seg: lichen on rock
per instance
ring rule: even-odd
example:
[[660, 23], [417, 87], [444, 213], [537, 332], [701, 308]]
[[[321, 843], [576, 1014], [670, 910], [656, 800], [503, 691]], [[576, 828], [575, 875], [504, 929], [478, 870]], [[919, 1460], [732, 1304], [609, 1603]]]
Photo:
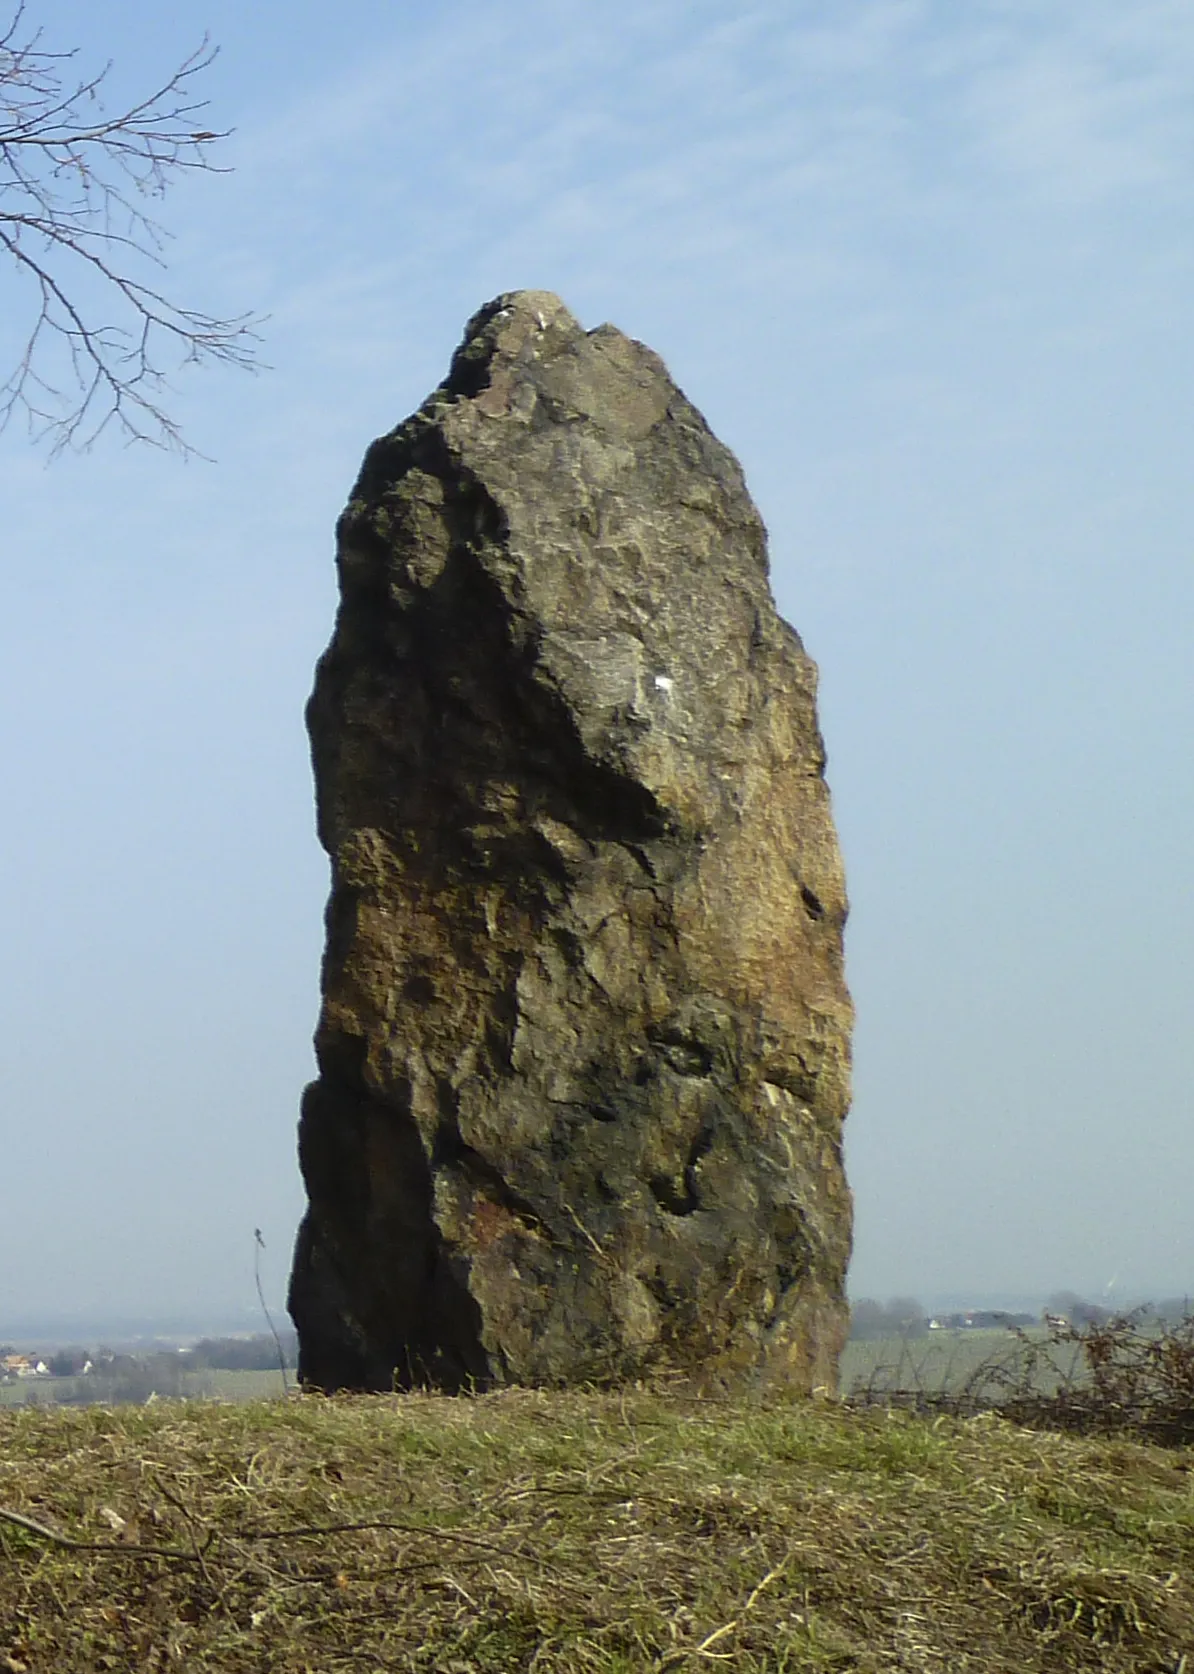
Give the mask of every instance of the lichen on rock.
[[297, 1242], [290, 1297], [304, 1381], [322, 1389], [602, 1382], [670, 1374], [721, 1384], [833, 1385], [844, 1324], [851, 1213], [839, 1146], [849, 1098], [850, 1007], [841, 958], [846, 901], [815, 708], [816, 669], [771, 599], [764, 530], [737, 465], [650, 350], [607, 324], [586, 333], [555, 295], [527, 290], [498, 297], [470, 321], [445, 381], [413, 416], [371, 446], [337, 531], [341, 606], [308, 710], [322, 840], [332, 864], [316, 1080], [304, 1095], [299, 1150], [310, 1203]]

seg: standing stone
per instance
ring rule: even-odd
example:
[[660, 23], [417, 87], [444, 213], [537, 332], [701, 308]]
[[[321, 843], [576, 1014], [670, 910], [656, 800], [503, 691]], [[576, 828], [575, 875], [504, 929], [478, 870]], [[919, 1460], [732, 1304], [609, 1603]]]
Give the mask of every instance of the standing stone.
[[844, 885], [815, 710], [816, 669], [769, 594], [765, 532], [737, 465], [650, 350], [606, 324], [587, 334], [553, 294], [524, 291], [500, 296], [471, 319], [446, 381], [409, 420], [371, 446], [338, 530], [341, 610], [308, 707], [321, 835], [332, 865], [316, 1080], [304, 1094], [299, 1151], [310, 1204], [298, 1236], [290, 1296], [304, 1381], [321, 1389], [599, 1382], [672, 1373], [721, 1385], [833, 1386], [844, 1325], [851, 1214], [839, 1143], [848, 1102], [851, 1007], [843, 976]]

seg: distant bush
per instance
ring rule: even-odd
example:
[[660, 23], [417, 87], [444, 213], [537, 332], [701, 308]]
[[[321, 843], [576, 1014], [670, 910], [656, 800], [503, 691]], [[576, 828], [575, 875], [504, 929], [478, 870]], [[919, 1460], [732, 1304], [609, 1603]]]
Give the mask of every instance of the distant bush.
[[[262, 1334], [248, 1338], [232, 1337], [203, 1339], [185, 1354], [178, 1357], [186, 1370], [208, 1369], [240, 1371], [277, 1370], [279, 1363], [278, 1344], [272, 1335]], [[293, 1331], [279, 1334], [286, 1365], [293, 1368], [297, 1363], [297, 1337]]]
[[852, 1405], [895, 1407], [962, 1417], [990, 1411], [1026, 1427], [1091, 1435], [1125, 1435], [1167, 1446], [1194, 1447], [1194, 1316], [1187, 1314], [1175, 1322], [1158, 1317], [1152, 1309], [1140, 1309], [1134, 1313], [1075, 1323], [1053, 1314], [1046, 1334], [1015, 1329], [1011, 1334], [1014, 1352], [1001, 1351], [970, 1369], [963, 1381], [950, 1388], [925, 1387], [916, 1364], [901, 1352], [898, 1364], [873, 1369], [868, 1383], [849, 1392]]
[[1126, 1432], [1165, 1446], [1194, 1446], [1194, 1318], [1187, 1315], [1175, 1322], [1158, 1319], [1151, 1309], [1142, 1309], [1128, 1315], [1110, 1315], [1100, 1320], [1051, 1326], [1049, 1344], [1074, 1348], [1080, 1357], [1080, 1370], [1047, 1399], [1032, 1393], [1030, 1387], [1009, 1390], [998, 1410], [1017, 1422], [1089, 1435]]
[[1046, 1303], [1046, 1317], [1061, 1318], [1074, 1326], [1102, 1325], [1116, 1317], [1116, 1310], [1087, 1300], [1070, 1291], [1064, 1291], [1053, 1294]]
[[73, 1377], [81, 1374], [85, 1366], [92, 1360], [87, 1349], [72, 1347], [58, 1351], [47, 1357], [46, 1364], [50, 1373], [56, 1377]]
[[865, 1297], [852, 1304], [850, 1334], [851, 1340], [865, 1340], [898, 1336], [919, 1336], [927, 1331], [927, 1318], [924, 1308], [916, 1299], [897, 1297], [883, 1303]]
[[63, 1405], [120, 1404], [143, 1403], [152, 1395], [161, 1398], [176, 1397], [183, 1393], [183, 1356], [172, 1352], [161, 1352], [143, 1356], [114, 1353], [98, 1350], [93, 1362], [93, 1371], [86, 1377], [75, 1375], [71, 1384], [53, 1392], [54, 1402]]

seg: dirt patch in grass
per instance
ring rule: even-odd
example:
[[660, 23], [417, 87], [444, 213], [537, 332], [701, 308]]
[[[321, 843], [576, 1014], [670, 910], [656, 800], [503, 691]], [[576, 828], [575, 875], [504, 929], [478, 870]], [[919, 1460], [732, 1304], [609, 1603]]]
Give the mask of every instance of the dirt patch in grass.
[[517, 1392], [469, 1399], [426, 1396], [315, 1398], [237, 1406], [159, 1403], [144, 1408], [23, 1410], [0, 1415], [0, 1671], [215, 1670], [318, 1674], [365, 1669], [614, 1674], [665, 1669], [1016, 1671], [1194, 1674], [1194, 1453], [1031, 1431], [989, 1415], [964, 1419], [809, 1402], [733, 1403], [651, 1394]]

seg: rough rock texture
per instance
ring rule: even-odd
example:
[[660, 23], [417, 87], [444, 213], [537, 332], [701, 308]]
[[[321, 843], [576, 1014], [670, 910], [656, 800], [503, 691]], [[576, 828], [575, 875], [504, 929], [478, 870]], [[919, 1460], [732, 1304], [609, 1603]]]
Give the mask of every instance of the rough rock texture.
[[851, 1214], [839, 1149], [848, 1096], [851, 1008], [841, 969], [845, 895], [815, 712], [815, 668], [770, 598], [764, 529], [736, 464], [651, 351], [606, 324], [587, 334], [554, 295], [526, 291], [499, 297], [471, 320], [446, 381], [413, 417], [371, 446], [339, 528], [340, 613], [309, 707], [322, 841], [333, 861], [316, 1082], [305, 1092], [299, 1147], [311, 1205], [299, 1233], [290, 1293], [303, 1379], [322, 1388], [602, 1381], [674, 1371], [730, 1387], [772, 1379], [799, 1390], [835, 1381]]

